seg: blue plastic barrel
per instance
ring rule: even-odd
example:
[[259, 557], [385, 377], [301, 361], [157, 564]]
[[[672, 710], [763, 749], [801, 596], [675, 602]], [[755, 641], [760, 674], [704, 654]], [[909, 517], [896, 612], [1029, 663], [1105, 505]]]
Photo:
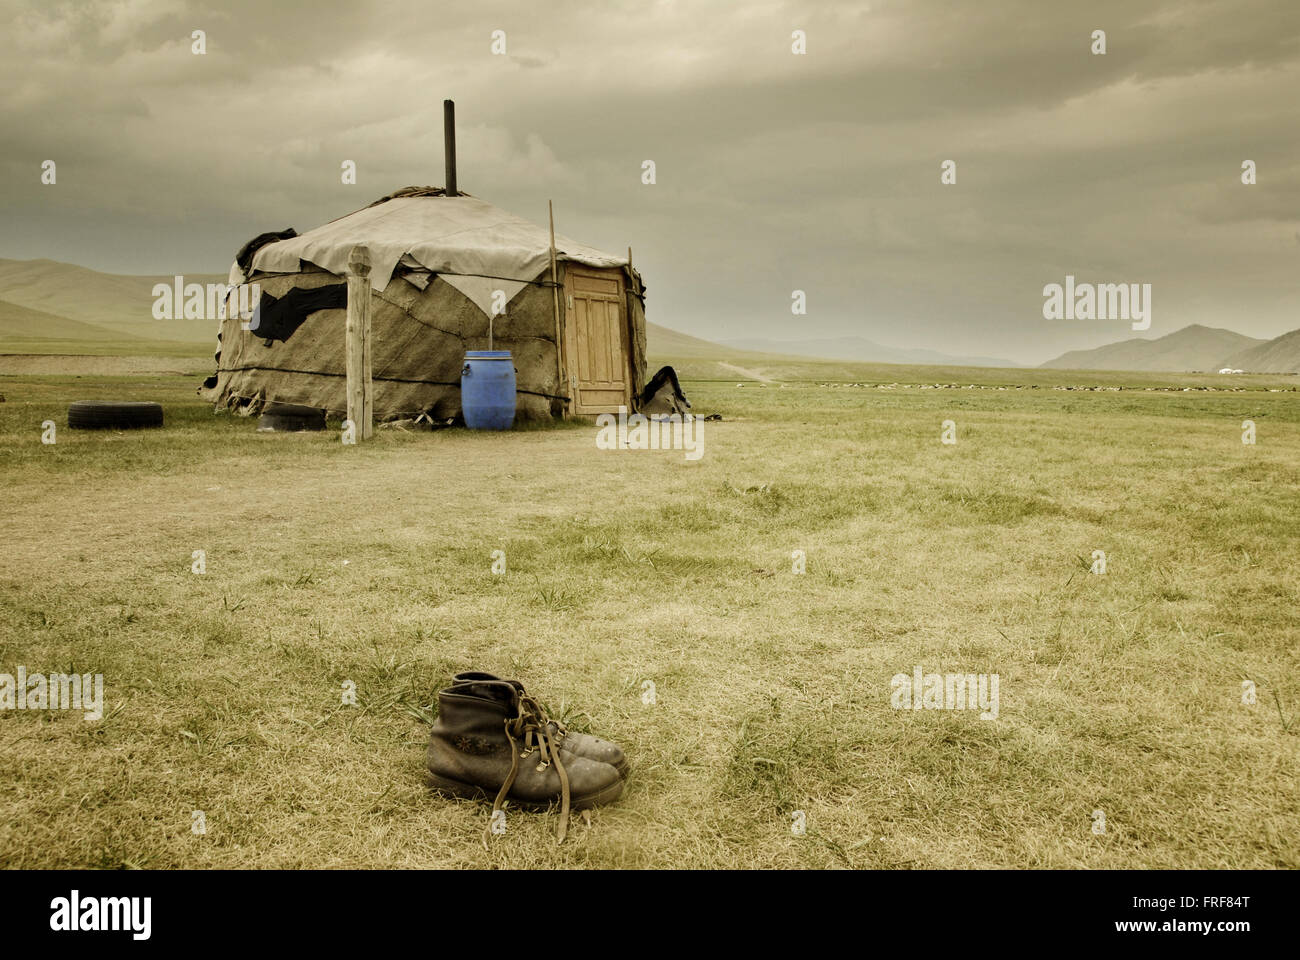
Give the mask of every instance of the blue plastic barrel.
[[511, 428], [516, 413], [516, 385], [515, 368], [509, 351], [466, 351], [461, 383], [461, 405], [466, 426], [472, 429], [506, 430]]

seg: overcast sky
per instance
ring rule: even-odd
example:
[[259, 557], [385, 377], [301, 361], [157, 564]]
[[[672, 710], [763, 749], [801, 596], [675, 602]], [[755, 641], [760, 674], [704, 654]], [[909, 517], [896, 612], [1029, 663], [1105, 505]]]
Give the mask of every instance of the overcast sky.
[[[1268, 338], [1300, 326], [1300, 3], [1295, 0], [833, 0], [829, 2], [414, 2], [279, 2], [151, 0], [73, 4], [0, 0], [0, 257], [57, 259], [122, 273], [224, 272], [242, 242], [267, 229], [309, 229], [407, 184], [443, 184], [441, 100], [457, 101], [460, 189], [543, 224], [552, 198], [559, 232], [616, 253], [630, 245], [648, 286], [648, 319], [707, 338], [862, 336], [892, 345], [1040, 362], [1063, 351], [1135, 336], [1126, 320], [1043, 320], [1043, 285], [1063, 280], [1152, 283], [1152, 337], [1198, 322]], [[792, 290], [807, 291], [807, 316], [791, 316]], [[1241, 184], [1241, 161], [1256, 161], [1258, 185]], [[57, 162], [57, 184], [40, 184], [43, 160]], [[942, 161], [956, 161], [956, 185], [940, 184]], [[342, 161], [356, 161], [357, 185], [341, 184]], [[206, 55], [192, 54], [192, 31], [206, 31]], [[792, 54], [792, 31], [806, 31], [806, 55]], [[642, 184], [642, 160], [655, 161], [657, 184]], [[1091, 53], [1096, 29], [1106, 30], [1106, 55]], [[505, 31], [506, 55], [491, 53], [494, 30]]]

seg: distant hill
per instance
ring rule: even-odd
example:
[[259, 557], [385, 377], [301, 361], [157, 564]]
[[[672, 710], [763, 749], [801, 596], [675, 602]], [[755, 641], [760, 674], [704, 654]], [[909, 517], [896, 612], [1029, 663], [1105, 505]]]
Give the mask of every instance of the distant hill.
[[[215, 336], [215, 322], [207, 320], [157, 320], [152, 316], [154, 284], [174, 282], [171, 276], [128, 276], [102, 273], [79, 266], [45, 259], [24, 261], [0, 259], [0, 300], [69, 321], [75, 321], [115, 335], [152, 339], [209, 343]], [[225, 282], [226, 274], [187, 274], [184, 281], [202, 283]], [[24, 336], [62, 338], [59, 334], [45, 332], [49, 327], [27, 330]], [[88, 338], [82, 334], [68, 339]]]
[[1065, 369], [1171, 372], [1216, 371], [1226, 365], [1229, 357], [1263, 345], [1267, 342], [1228, 330], [1195, 324], [1156, 339], [1133, 338], [1089, 350], [1070, 351], [1040, 366], [1044, 368]]
[[750, 338], [720, 341], [726, 347], [775, 355], [811, 357], [839, 361], [897, 364], [954, 366], [1017, 367], [1021, 365], [1001, 358], [956, 356], [926, 349], [912, 349], [888, 347], [857, 336], [848, 337], [792, 340], [777, 340]]
[[740, 359], [751, 359], [758, 356], [750, 351], [699, 338], [656, 324], [647, 322], [647, 353], [654, 358], [670, 357], [677, 359], [707, 359], [711, 360]]
[[0, 300], [0, 338], [103, 341], [108, 340], [135, 339], [106, 328]]
[[1222, 365], [1253, 373], [1300, 373], [1300, 328], [1275, 338], [1227, 357]]

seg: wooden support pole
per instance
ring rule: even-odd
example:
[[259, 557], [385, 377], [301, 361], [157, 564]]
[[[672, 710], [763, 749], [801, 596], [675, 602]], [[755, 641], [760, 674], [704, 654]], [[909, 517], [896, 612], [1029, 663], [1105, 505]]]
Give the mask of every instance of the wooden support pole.
[[357, 245], [351, 249], [348, 264], [348, 287], [346, 333], [347, 417], [353, 423], [357, 440], [370, 439], [373, 434], [373, 396], [371, 350], [371, 259], [367, 246]]
[[555, 242], [553, 207], [552, 201], [548, 200], [548, 209], [550, 225], [550, 263], [553, 299], [557, 368], [557, 394], [565, 398], [561, 403], [562, 417], [567, 420], [570, 414], [571, 392], [565, 373], [567, 365], [566, 348], [564, 343], [559, 302], [557, 262]]

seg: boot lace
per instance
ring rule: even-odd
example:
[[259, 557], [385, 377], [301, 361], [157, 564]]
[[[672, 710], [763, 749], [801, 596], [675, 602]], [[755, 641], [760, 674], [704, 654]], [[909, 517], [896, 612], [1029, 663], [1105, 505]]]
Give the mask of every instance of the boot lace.
[[[493, 803], [493, 816], [504, 807], [505, 799], [515, 781], [521, 760], [530, 760], [535, 751], [539, 757], [536, 768], [540, 773], [553, 764], [560, 780], [561, 788], [561, 807], [556, 843], [561, 843], [566, 839], [570, 807], [570, 786], [567, 772], [560, 757], [559, 750], [567, 731], [563, 725], [550, 719], [536, 700], [520, 691], [517, 700], [517, 715], [504, 721], [505, 733], [511, 745], [512, 755], [511, 768]], [[483, 833], [483, 844], [486, 849], [491, 833], [491, 818]]]

